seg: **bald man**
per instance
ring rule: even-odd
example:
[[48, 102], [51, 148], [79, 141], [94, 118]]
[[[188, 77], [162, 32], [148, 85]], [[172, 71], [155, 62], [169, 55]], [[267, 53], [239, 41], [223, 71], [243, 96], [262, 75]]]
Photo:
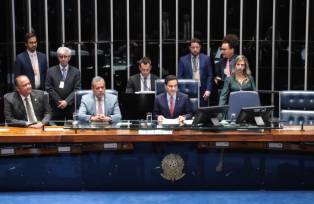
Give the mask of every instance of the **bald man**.
[[7, 94], [4, 97], [4, 112], [6, 123], [10, 126], [18, 126], [34, 128], [42, 128], [42, 126], [48, 123], [51, 117], [51, 109], [49, 103], [47, 94], [40, 90], [32, 90], [32, 86], [30, 81], [27, 76], [23, 75], [19, 75], [15, 80], [15, 91]]

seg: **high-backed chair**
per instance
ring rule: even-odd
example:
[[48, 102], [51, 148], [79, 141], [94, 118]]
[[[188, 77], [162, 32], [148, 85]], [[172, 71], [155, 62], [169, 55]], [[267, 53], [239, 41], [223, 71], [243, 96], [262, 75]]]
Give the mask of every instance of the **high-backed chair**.
[[309, 125], [313, 125], [314, 123], [314, 91], [281, 91], [279, 94], [279, 112], [280, 122], [281, 120], [284, 124], [295, 125], [302, 124]]
[[247, 107], [260, 106], [260, 99], [257, 91], [238, 91], [234, 92], [231, 92], [229, 98], [229, 104], [228, 102], [229, 107], [227, 119], [231, 119], [231, 115], [234, 114], [235, 116], [236, 117], [232, 119], [236, 119], [237, 118], [240, 111], [243, 107]]
[[[79, 108], [81, 101], [82, 96], [86, 94], [92, 93], [92, 90], [79, 90], [75, 92], [75, 112], [77, 112]], [[118, 92], [116, 90], [112, 89], [106, 89], [106, 93], [105, 91], [106, 95], [107, 93], [112, 94], [118, 96]]]
[[[195, 80], [189, 79], [178, 79], [178, 87], [179, 91], [184, 93], [188, 95], [190, 99], [192, 106], [193, 106], [192, 109], [194, 113], [196, 112], [199, 106], [199, 82]], [[164, 92], [165, 90], [165, 83], [164, 79], [159, 79], [155, 81], [155, 91], [156, 95], [157, 95]]]

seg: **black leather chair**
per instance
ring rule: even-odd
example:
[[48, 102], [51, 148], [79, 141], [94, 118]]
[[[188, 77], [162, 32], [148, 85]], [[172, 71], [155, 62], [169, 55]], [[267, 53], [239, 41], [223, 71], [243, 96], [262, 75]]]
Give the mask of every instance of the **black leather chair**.
[[279, 94], [279, 115], [280, 119], [284, 124], [289, 125], [299, 125], [303, 124], [308, 125], [313, 125], [314, 123], [314, 91], [281, 91]]
[[[80, 91], [76, 91], [75, 94], [75, 112], [77, 112], [79, 108], [81, 101], [82, 96], [86, 94], [92, 93], [92, 90], [78, 90]], [[107, 94], [112, 94], [118, 96], [118, 92], [116, 90], [112, 89], [106, 89], [106, 94], [109, 93]]]
[[[193, 112], [195, 113], [199, 107], [199, 82], [195, 80], [189, 79], [178, 79], [178, 87], [179, 91], [184, 93], [188, 95], [192, 104], [193, 107], [192, 108]], [[164, 92], [165, 90], [165, 88], [164, 79], [159, 79], [155, 81], [155, 91], [156, 95], [157, 95]]]

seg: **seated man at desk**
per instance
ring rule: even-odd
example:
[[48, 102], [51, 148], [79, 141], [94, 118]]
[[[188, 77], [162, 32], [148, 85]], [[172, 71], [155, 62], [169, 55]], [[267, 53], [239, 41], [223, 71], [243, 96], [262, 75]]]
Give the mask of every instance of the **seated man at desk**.
[[15, 85], [16, 91], [6, 94], [4, 98], [4, 112], [6, 123], [10, 126], [18, 126], [34, 128], [42, 128], [46, 124], [47, 124], [51, 117], [51, 108], [49, 104], [48, 97], [43, 91], [39, 90], [32, 90], [32, 86], [30, 81], [27, 76], [21, 75], [15, 78]]
[[101, 77], [97, 76], [93, 78], [91, 86], [92, 90], [92, 94], [87, 94], [83, 96], [81, 102], [78, 114], [79, 121], [90, 122], [111, 122], [116, 123], [121, 119], [121, 115], [118, 102], [117, 96], [110, 94], [105, 94], [105, 80]]
[[165, 79], [165, 92], [160, 94], [156, 96], [154, 104], [154, 108], [153, 113], [155, 118], [157, 118], [158, 122], [162, 122], [165, 119], [178, 119], [179, 122], [183, 122], [186, 119], [190, 119], [192, 116], [192, 106], [189, 97], [185, 94], [178, 91], [178, 80], [176, 76], [172, 75], [168, 75]]
[[159, 78], [156, 75], [152, 74], [151, 73], [151, 67], [152, 69], [151, 61], [149, 57], [143, 57], [142, 59], [138, 61], [140, 73], [134, 75], [129, 78], [126, 89], [125, 93], [132, 93], [142, 91], [154, 91], [155, 89], [155, 80]]

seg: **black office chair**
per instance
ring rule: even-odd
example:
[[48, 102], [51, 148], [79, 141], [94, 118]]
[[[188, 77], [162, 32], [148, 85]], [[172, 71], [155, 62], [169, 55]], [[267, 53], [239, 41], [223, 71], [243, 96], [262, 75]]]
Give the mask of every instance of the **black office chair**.
[[258, 92], [254, 91], [237, 91], [235, 92], [231, 92], [229, 98], [229, 104], [228, 102], [229, 107], [228, 114], [227, 118], [230, 119], [232, 118], [232, 114], [234, 118], [232, 119], [236, 119], [238, 116], [238, 115], [243, 107], [247, 107], [260, 106], [260, 100]]
[[[199, 82], [195, 80], [189, 79], [178, 79], [178, 87], [179, 91], [184, 93], [188, 95], [190, 99], [192, 105], [192, 109], [194, 113], [198, 110], [199, 106]], [[155, 81], [155, 91], [156, 95], [157, 95], [164, 92], [165, 90], [165, 84], [164, 79], [159, 79]]]
[[302, 125], [300, 124], [309, 125], [313, 125], [314, 123], [314, 91], [281, 91], [279, 94], [279, 117], [283, 124], [290, 125]]
[[[92, 90], [79, 90], [75, 92], [75, 99], [74, 97], [75, 102], [74, 100], [75, 106], [75, 112], [77, 112], [81, 103], [81, 99], [83, 95], [92, 93]], [[106, 89], [106, 92], [104, 93], [108, 94], [112, 94], [118, 96], [118, 92], [116, 90], [112, 89]]]

